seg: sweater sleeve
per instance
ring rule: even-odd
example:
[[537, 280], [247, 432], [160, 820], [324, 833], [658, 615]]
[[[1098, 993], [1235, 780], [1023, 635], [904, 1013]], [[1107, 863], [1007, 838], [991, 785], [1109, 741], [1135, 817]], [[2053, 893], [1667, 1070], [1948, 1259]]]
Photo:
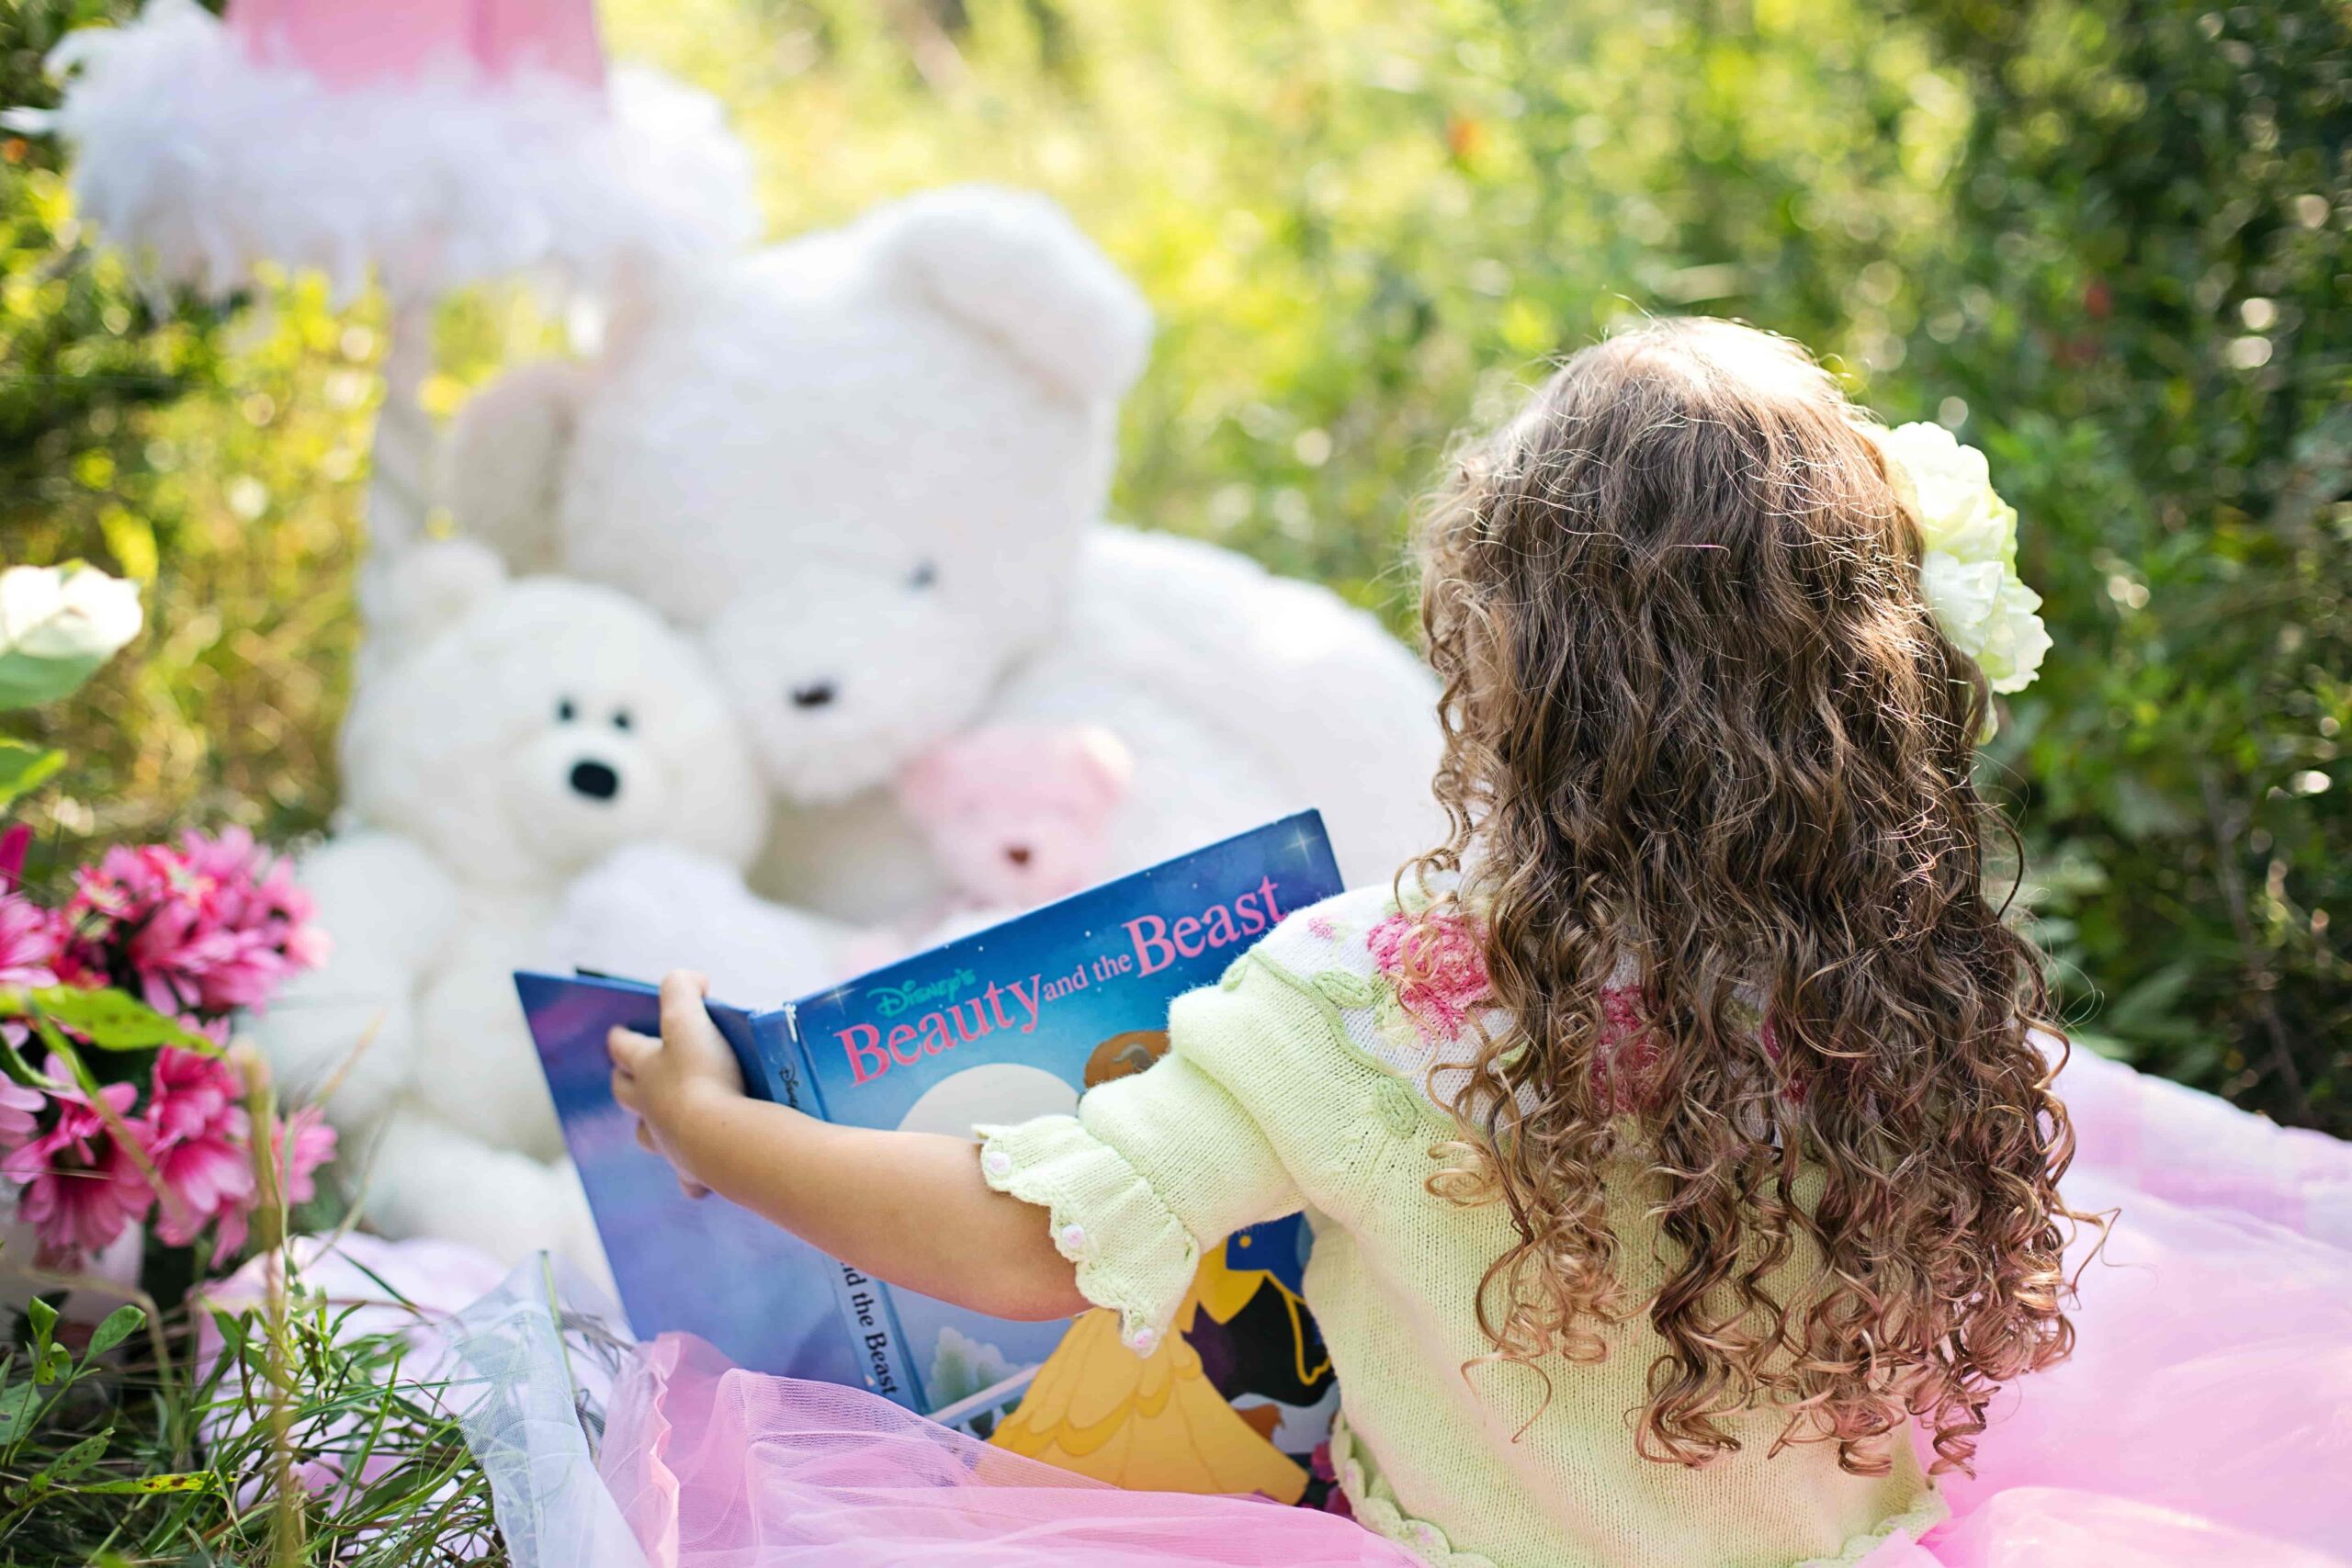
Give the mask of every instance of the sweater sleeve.
[[1121, 1313], [1123, 1337], [1132, 1349], [1147, 1354], [1164, 1336], [1197, 1270], [1203, 1252], [1238, 1229], [1298, 1211], [1302, 1195], [1249, 1107], [1251, 1085], [1232, 1081], [1224, 1065], [1270, 1055], [1235, 1047], [1238, 1036], [1259, 1027], [1246, 1002], [1229, 992], [1207, 989], [1179, 998], [1170, 1011], [1170, 1053], [1143, 1074], [1099, 1086], [1083, 1096], [1077, 1115], [1046, 1116], [1012, 1126], [979, 1126], [981, 1172], [990, 1187], [1046, 1209], [1057, 1249], [1076, 1265], [1077, 1286], [1089, 1302]]

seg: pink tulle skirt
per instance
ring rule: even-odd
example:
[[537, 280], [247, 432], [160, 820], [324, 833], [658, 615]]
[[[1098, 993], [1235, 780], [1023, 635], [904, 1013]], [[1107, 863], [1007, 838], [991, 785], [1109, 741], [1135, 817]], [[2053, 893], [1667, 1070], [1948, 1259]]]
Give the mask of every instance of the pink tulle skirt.
[[989, 1568], [1049, 1563], [1127, 1568], [1163, 1564], [1231, 1565], [1235, 1568], [1411, 1568], [1412, 1558], [1340, 1517], [1253, 1500], [1121, 1490], [1006, 1451], [922, 1418], [864, 1391], [753, 1374], [732, 1367], [700, 1340], [666, 1335], [646, 1348], [616, 1387], [599, 1468], [641, 1547], [655, 1568], [870, 1568], [913, 1563]]
[[[2277, 1129], [2212, 1100], [2099, 1062], [2070, 1067], [2064, 1087], [2083, 1125], [2083, 1154], [2067, 1192], [2077, 1209], [2120, 1211], [2111, 1240], [2084, 1271], [2074, 1359], [2007, 1392], [1980, 1446], [1978, 1475], [1944, 1481], [1953, 1516], [1920, 1540], [1891, 1539], [1866, 1561], [1871, 1568], [2352, 1568], [2352, 1145]], [[1411, 1557], [1341, 1517], [1258, 1502], [1117, 1491], [974, 1441], [860, 1392], [747, 1373], [697, 1342], [668, 1336], [621, 1361], [588, 1495], [611, 1533], [602, 1551], [571, 1546], [572, 1562], [640, 1560], [655, 1568], [1081, 1565], [1229, 1564], [1258, 1568], [1411, 1564]], [[571, 1517], [545, 1478], [558, 1472], [537, 1458], [534, 1517]]]

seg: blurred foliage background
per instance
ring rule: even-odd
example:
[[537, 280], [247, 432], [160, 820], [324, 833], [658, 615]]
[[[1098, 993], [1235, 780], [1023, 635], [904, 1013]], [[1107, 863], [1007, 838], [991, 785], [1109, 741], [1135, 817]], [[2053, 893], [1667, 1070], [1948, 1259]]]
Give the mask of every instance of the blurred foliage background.
[[[720, 95], [761, 160], [773, 231], [786, 235], [917, 187], [970, 176], [1035, 186], [1061, 198], [1145, 288], [1161, 314], [1155, 363], [1129, 405], [1117, 510], [1136, 522], [1219, 539], [1408, 622], [1403, 525], [1458, 425], [1491, 416], [1546, 365], [1631, 311], [1732, 314], [1805, 340], [1889, 420], [1939, 419], [1990, 452], [2058, 643], [2041, 682], [2013, 705], [1986, 764], [2026, 833], [2029, 901], [2079, 1040], [2278, 1116], [2352, 1133], [2352, 967], [2330, 916], [2352, 917], [2352, 786], [2342, 756], [2352, 712], [2352, 7], [2329, 0], [2222, 8], [2165, 0], [605, 0], [615, 53], [650, 59]], [[35, 806], [55, 859], [99, 840], [236, 818], [283, 840], [322, 829], [334, 804], [331, 743], [354, 632], [348, 588], [380, 335], [370, 305], [339, 311], [299, 279], [214, 314], [144, 296], [74, 223], [52, 144], [23, 135], [0, 144], [0, 522], [8, 560], [86, 557], [154, 583], [150, 633], [59, 726], [77, 773]], [[550, 334], [526, 300], [463, 300], [444, 315], [435, 410]], [[0, 0], [0, 99], [45, 102], [38, 58], [64, 27], [130, 8], [119, 0]]]

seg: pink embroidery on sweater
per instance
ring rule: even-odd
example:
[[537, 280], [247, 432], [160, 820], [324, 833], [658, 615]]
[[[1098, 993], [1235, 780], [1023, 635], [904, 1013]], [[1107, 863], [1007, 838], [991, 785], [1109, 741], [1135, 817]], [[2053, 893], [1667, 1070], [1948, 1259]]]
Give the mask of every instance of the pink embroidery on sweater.
[[1398, 1001], [1425, 1040], [1457, 1038], [1473, 1010], [1488, 996], [1489, 983], [1484, 961], [1483, 937], [1474, 921], [1464, 916], [1430, 913], [1417, 917], [1398, 913], [1383, 919], [1367, 932], [1366, 945], [1381, 974], [1393, 985]]
[[[1783, 1053], [1775, 1036], [1770, 1018], [1765, 1017], [1759, 1022], [1758, 1032], [1760, 1043], [1768, 1057], [1776, 1067], [1783, 1067]], [[1786, 1091], [1789, 1100], [1793, 1104], [1803, 1104], [1806, 1097], [1806, 1085], [1803, 1079], [1786, 1074], [1784, 1069], [1783, 1075], [1786, 1079]]]
[[1632, 986], [1604, 987], [1600, 995], [1605, 1029], [1591, 1063], [1591, 1090], [1596, 1107], [1604, 1116], [1625, 1113], [1640, 1110], [1654, 1097], [1662, 1065], [1659, 1050], [1644, 1014], [1639, 989]]

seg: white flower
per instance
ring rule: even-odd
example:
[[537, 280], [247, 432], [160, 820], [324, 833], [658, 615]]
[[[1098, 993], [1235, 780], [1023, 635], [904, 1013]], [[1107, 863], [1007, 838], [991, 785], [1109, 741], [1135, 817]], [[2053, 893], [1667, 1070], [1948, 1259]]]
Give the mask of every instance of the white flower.
[[2052, 642], [2037, 613], [2041, 598], [1999, 561], [1965, 564], [1946, 552], [1932, 549], [1923, 557], [1920, 569], [1922, 590], [1947, 638], [1981, 667], [1993, 691], [2006, 694], [2019, 691], [2031, 682]]
[[1923, 552], [1920, 567], [1921, 590], [1946, 637], [1982, 669], [1993, 691], [2006, 694], [2023, 690], [2034, 678], [2052, 642], [2037, 613], [2041, 598], [2016, 574], [2018, 516], [1993, 489], [1984, 456], [1937, 424], [1915, 423], [1876, 434], [1899, 500], [1918, 525]]
[[1960, 443], [1939, 424], [1915, 422], [1884, 433], [1881, 438], [1901, 499], [1917, 518], [1926, 547], [1970, 563], [1994, 559], [2015, 563], [2017, 516], [1991, 487], [1987, 461], [1979, 450]]
[[63, 568], [18, 566], [0, 570], [0, 706], [23, 706], [65, 695], [139, 633], [143, 621], [137, 585], [76, 562]]
[[2003, 571], [1999, 562], [1965, 563], [1941, 550], [1929, 550], [1920, 560], [1921, 587], [1946, 637], [1973, 660], [1978, 657], [1985, 646], [2000, 595]]

